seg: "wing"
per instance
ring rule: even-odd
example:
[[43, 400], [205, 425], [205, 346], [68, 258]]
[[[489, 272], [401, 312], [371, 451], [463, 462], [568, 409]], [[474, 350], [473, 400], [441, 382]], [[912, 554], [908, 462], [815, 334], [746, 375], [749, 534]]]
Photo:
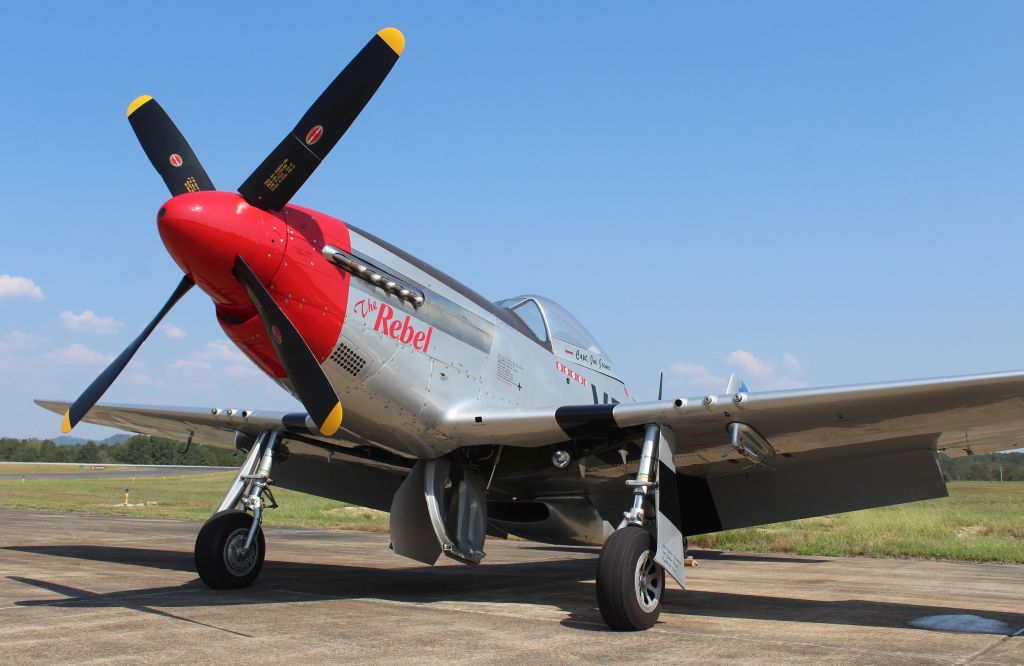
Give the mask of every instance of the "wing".
[[[352, 433], [341, 430], [329, 437], [321, 435], [317, 426], [308, 414], [262, 411], [215, 410], [181, 407], [159, 407], [99, 404], [90, 409], [82, 421], [145, 434], [182, 440], [190, 436], [198, 443], [234, 449], [238, 433], [253, 442], [261, 431], [271, 429], [281, 431], [287, 446], [287, 456], [275, 466], [274, 484], [281, 487], [385, 511], [390, 509], [392, 497], [412, 465], [411, 461], [368, 443]], [[69, 402], [36, 400], [40, 406], [59, 414], [67, 409]]]
[[[185, 407], [168, 407], [98, 404], [92, 408], [82, 420], [86, 422], [144, 434], [183, 440], [191, 435], [196, 443], [234, 449], [236, 432], [255, 440], [261, 431], [271, 429], [281, 430], [293, 435], [337, 446], [361, 446], [369, 443], [351, 433], [339, 432], [337, 436], [322, 437], [313, 421], [305, 412], [287, 412], [232, 410], [215, 410]], [[64, 413], [70, 403], [64, 401], [34, 400], [39, 406], [59, 414]]]
[[[819, 389], [714, 395], [699, 398], [626, 404], [569, 406], [546, 410], [480, 409], [451, 417], [463, 440], [526, 447], [572, 444], [580, 465], [559, 474], [551, 465], [530, 474], [497, 474], [511, 496], [535, 498], [557, 514], [575, 496], [574, 511], [599, 510], [611, 526], [619, 519], [629, 493], [622, 480], [637, 471], [637, 448], [621, 443], [644, 424], [670, 426], [676, 442], [677, 495], [682, 533], [690, 535], [946, 496], [946, 487], [935, 461], [935, 450], [958, 455], [1024, 446], [1024, 373], [995, 374]], [[510, 523], [502, 528], [515, 531]]]
[[450, 421], [464, 441], [527, 447], [539, 447], [653, 423], [672, 427], [687, 466], [718, 466], [724, 460], [744, 457], [732, 443], [731, 424], [741, 424], [752, 439], [768, 442], [767, 456], [789, 458], [830, 449], [849, 451], [849, 447], [866, 447], [887, 441], [913, 442], [912, 448], [927, 448], [954, 456], [1024, 447], [1024, 372], [1003, 373], [826, 388], [713, 395], [698, 398], [619, 404], [568, 406], [548, 409], [521, 410], [504, 408], [483, 408], [454, 414]]

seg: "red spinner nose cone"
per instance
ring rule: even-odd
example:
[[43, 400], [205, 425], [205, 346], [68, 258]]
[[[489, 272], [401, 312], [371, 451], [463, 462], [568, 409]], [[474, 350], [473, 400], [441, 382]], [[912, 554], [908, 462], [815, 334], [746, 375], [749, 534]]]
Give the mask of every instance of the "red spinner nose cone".
[[158, 213], [158, 227], [163, 243], [182, 271], [188, 275], [223, 308], [230, 310], [251, 310], [252, 306], [245, 291], [232, 273], [237, 256], [242, 256], [266, 285], [282, 262], [286, 237], [284, 223], [276, 217], [251, 206], [237, 193], [207, 191], [179, 195], [167, 201]]

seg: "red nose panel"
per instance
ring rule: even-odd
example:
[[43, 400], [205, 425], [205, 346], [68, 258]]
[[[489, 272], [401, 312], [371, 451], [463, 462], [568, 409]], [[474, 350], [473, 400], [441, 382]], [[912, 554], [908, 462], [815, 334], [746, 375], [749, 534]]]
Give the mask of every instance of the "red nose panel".
[[287, 237], [282, 221], [248, 205], [242, 197], [234, 193], [210, 191], [184, 194], [167, 201], [158, 213], [158, 229], [164, 244], [180, 268], [196, 282], [214, 301], [219, 311], [241, 319], [247, 318], [255, 312], [244, 289], [231, 273], [236, 256], [242, 256], [266, 285], [283, 261]]
[[311, 210], [289, 205], [282, 213], [287, 224], [288, 240], [285, 258], [269, 285], [269, 289], [286, 314], [299, 331], [320, 363], [326, 360], [338, 341], [347, 309], [350, 276], [333, 265], [321, 253], [326, 244], [351, 252], [351, 242], [347, 226], [341, 221]]
[[166, 247], [176, 262], [215, 302], [218, 319], [227, 336], [270, 376], [283, 378], [285, 373], [245, 290], [231, 273], [238, 254], [246, 260], [308, 344], [318, 362], [323, 363], [328, 358], [339, 338], [347, 307], [349, 276], [332, 265], [321, 254], [325, 243], [351, 252], [351, 243], [347, 227], [343, 222], [308, 209], [288, 206], [280, 213], [265, 212], [250, 206], [238, 194], [212, 191], [179, 195], [166, 203], [158, 216], [159, 231]]

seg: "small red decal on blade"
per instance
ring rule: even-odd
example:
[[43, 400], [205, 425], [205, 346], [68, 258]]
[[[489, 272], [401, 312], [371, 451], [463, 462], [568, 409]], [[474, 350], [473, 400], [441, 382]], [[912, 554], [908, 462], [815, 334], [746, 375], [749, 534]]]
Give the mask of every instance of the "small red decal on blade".
[[170, 155], [169, 160], [170, 164], [174, 167], [179, 167], [182, 165], [183, 161], [180, 155], [175, 153]]
[[306, 136], [305, 141], [307, 145], [312, 145], [318, 142], [322, 136], [323, 132], [323, 125], [317, 125], [308, 131]]
[[282, 344], [283, 339], [280, 330], [275, 326], [271, 326], [271, 335], [275, 343], [278, 345]]

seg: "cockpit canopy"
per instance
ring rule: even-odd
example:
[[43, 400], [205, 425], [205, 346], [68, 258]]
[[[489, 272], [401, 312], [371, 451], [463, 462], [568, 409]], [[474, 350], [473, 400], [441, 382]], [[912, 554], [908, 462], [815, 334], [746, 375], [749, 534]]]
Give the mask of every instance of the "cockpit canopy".
[[[560, 305], [549, 299], [534, 295], [524, 295], [496, 302], [496, 306], [508, 309], [519, 317], [541, 342], [553, 341], [555, 355], [559, 357], [571, 351], [574, 357], [570, 359], [614, 377], [610, 359], [594, 337], [576, 318]], [[558, 349], [558, 342], [571, 346], [571, 349]]]

